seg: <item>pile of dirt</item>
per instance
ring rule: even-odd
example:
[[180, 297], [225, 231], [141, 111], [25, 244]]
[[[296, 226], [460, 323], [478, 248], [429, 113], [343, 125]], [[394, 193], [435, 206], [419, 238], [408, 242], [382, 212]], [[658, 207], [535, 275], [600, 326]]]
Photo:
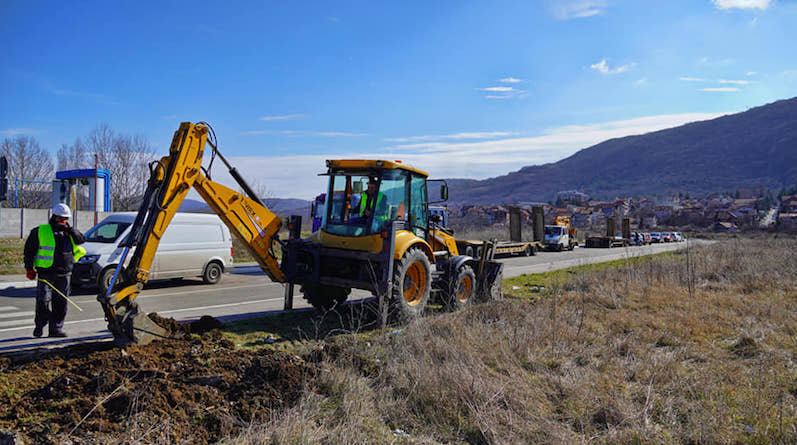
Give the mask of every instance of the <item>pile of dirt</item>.
[[0, 380], [0, 429], [23, 435], [35, 443], [83, 442], [116, 440], [120, 442], [139, 441], [166, 443], [210, 443], [235, 434], [252, 422], [266, 419], [271, 409], [289, 406], [297, 401], [316, 369], [298, 356], [270, 351], [236, 351], [230, 342], [224, 340], [219, 330], [208, 328], [221, 325], [217, 320], [208, 317], [185, 327], [161, 317], [155, 322], [163, 322], [185, 333], [200, 334], [154, 342], [145, 346], [132, 345], [125, 348], [90, 352], [80, 356], [58, 355], [3, 370]]

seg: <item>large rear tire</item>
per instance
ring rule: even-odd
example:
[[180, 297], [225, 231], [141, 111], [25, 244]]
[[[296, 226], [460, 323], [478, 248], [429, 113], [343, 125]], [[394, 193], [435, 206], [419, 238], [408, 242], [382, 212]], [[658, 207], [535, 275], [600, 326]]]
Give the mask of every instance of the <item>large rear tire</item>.
[[403, 321], [409, 320], [420, 316], [428, 302], [431, 290], [431, 266], [428, 258], [424, 252], [417, 248], [410, 248], [405, 253], [401, 260], [397, 261], [395, 265], [392, 298], [391, 302], [398, 317]]
[[476, 293], [476, 278], [473, 270], [469, 265], [464, 265], [458, 268], [456, 275], [449, 282], [448, 294], [446, 304], [449, 309], [454, 310], [458, 310], [466, 307], [473, 303]]
[[335, 309], [344, 303], [347, 299], [351, 289], [325, 285], [305, 283], [301, 287], [301, 291], [305, 300], [315, 308], [326, 312]]

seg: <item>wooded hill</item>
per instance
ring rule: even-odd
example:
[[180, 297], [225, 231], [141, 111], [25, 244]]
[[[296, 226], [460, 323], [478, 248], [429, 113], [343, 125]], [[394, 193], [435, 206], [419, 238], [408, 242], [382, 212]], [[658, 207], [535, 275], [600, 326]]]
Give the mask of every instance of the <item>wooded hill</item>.
[[506, 175], [479, 181], [450, 179], [451, 204], [500, 204], [528, 201], [546, 201], [554, 199], [557, 191], [576, 189], [596, 198], [613, 198], [619, 196], [663, 196], [680, 193], [702, 194], [761, 185], [777, 189], [797, 184], [797, 97], [757, 107], [744, 112], [640, 135], [611, 139], [582, 150], [567, 158], [555, 163], [526, 167]]

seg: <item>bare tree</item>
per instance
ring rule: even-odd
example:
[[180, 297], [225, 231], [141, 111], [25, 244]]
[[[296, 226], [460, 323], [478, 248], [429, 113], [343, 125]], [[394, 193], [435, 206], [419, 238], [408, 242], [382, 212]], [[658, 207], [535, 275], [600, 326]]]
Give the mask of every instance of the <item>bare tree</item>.
[[154, 151], [143, 135], [119, 135], [114, 140], [111, 156], [113, 162], [109, 164], [113, 182], [114, 178], [116, 186], [112, 186], [111, 195], [116, 210], [134, 210], [138, 208], [149, 178], [148, 163], [155, 158]]
[[[9, 170], [8, 174], [10, 178], [25, 180], [16, 182], [17, 190], [18, 206], [30, 208], [48, 208], [51, 202], [51, 182], [54, 176], [53, 165], [50, 154], [41, 148], [37, 140], [30, 136], [18, 136], [12, 139], [4, 139], [0, 148], [3, 156], [7, 157]], [[28, 182], [30, 181], [46, 181], [44, 182]]]
[[154, 151], [144, 136], [140, 135], [117, 134], [107, 123], [100, 123], [84, 138], [77, 138], [71, 146], [63, 145], [58, 154], [58, 161], [59, 169], [69, 169], [94, 168], [94, 157], [96, 153], [98, 168], [110, 170], [110, 194], [112, 206], [115, 211], [133, 210], [137, 208], [146, 186], [149, 175], [147, 164], [155, 158]]
[[94, 162], [92, 154], [89, 151], [84, 142], [78, 137], [72, 145], [61, 144], [62, 145], [57, 154], [57, 161], [58, 171], [74, 169], [80, 169], [93, 168]]

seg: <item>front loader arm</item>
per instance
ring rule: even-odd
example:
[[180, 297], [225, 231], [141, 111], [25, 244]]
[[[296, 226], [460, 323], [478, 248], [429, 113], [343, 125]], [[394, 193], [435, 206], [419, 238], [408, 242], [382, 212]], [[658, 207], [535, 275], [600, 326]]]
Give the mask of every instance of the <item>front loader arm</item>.
[[[248, 197], [212, 181], [203, 172], [201, 164], [205, 146], [208, 141], [209, 126], [184, 122], [175, 133], [168, 155], [150, 165], [151, 175], [145, 194], [129, 236], [120, 245], [124, 250], [116, 273], [106, 294], [100, 294], [97, 298], [103, 308], [109, 329], [114, 335], [117, 344], [122, 345], [132, 342], [144, 344], [159, 336], [166, 335], [164, 331], [139, 312], [136, 298], [147, 281], [157, 248], [168, 226], [191, 187], [195, 188], [207, 203], [230, 229], [258, 262], [261, 268], [275, 281], [284, 282], [285, 278], [273, 253], [281, 223], [277, 216], [264, 207], [235, 169], [230, 167], [230, 172], [247, 193]], [[124, 266], [127, 254], [131, 246], [136, 246], [136, 250], [128, 264]], [[215, 154], [229, 167], [211, 143]]]

